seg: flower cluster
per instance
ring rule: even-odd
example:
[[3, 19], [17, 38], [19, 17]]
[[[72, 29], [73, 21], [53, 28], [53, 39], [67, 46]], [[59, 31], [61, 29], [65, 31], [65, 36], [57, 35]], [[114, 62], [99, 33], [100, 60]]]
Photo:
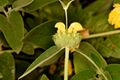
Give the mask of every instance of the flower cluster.
[[80, 42], [82, 38], [80, 33], [77, 32], [83, 30], [83, 28], [80, 23], [76, 22], [72, 23], [68, 29], [65, 28], [65, 24], [61, 22], [59, 22], [55, 24], [55, 28], [57, 28], [57, 32], [53, 37], [53, 39], [55, 43], [58, 47], [68, 47], [72, 50], [70, 51], [74, 51], [74, 49], [79, 47]]
[[114, 25], [114, 28], [120, 28], [120, 4], [115, 4], [113, 5], [114, 9], [110, 12], [108, 21], [109, 21], [110, 24]]

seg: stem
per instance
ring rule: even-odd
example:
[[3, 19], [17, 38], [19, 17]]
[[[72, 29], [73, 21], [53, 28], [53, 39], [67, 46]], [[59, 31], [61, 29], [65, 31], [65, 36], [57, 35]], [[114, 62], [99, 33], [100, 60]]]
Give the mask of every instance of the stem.
[[105, 80], [109, 80], [108, 79], [105, 75], [96, 64], [93, 60], [83, 53], [77, 50], [75, 51], [79, 53], [87, 59], [87, 60], [91, 62], [98, 71], [104, 78]]
[[5, 8], [3, 11], [6, 17], [8, 17], [8, 14], [5, 10]]
[[67, 5], [63, 7], [63, 8], [65, 12], [66, 24], [66, 30], [68, 27], [68, 16], [67, 11], [70, 5], [74, 0], [70, 0], [72, 1], [69, 1]]
[[68, 27], [68, 16], [67, 12], [68, 8], [70, 5], [74, 0], [69, 1], [66, 6], [61, 0], [58, 1], [61, 3], [61, 4], [65, 12], [66, 25], [66, 30]]
[[120, 30], [114, 30], [116, 31], [112, 31], [101, 33], [94, 34], [84, 37], [82, 38], [84, 39], [88, 39], [93, 38], [106, 36], [116, 34], [120, 33]]
[[65, 10], [65, 14], [66, 22], [66, 30], [68, 27], [68, 20], [67, 9], [63, 9]]
[[64, 80], [68, 80], [68, 67], [69, 55], [69, 48], [67, 46], [65, 49], [65, 59], [64, 72]]
[[2, 50], [4, 51], [0, 51], [0, 54], [2, 54], [6, 52], [8, 53], [12, 53], [16, 51], [10, 50]]

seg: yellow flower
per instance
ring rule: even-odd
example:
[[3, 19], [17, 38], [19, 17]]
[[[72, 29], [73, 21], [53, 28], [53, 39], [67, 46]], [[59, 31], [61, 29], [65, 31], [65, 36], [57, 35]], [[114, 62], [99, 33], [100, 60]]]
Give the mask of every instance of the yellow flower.
[[113, 5], [114, 9], [110, 12], [108, 22], [112, 25], [114, 25], [114, 28], [120, 28], [120, 4], [115, 4]]
[[[83, 28], [81, 24], [77, 22], [73, 22], [68, 29], [68, 33], [77, 33], [79, 31], [83, 30]], [[63, 22], [59, 22], [55, 24], [55, 28], [58, 28], [57, 32], [60, 33], [61, 32], [65, 32], [66, 31], [65, 28], [65, 24]]]
[[114, 7], [120, 7], [120, 4], [118, 3], [117, 3], [112, 6]]
[[57, 33], [62, 33], [60, 32], [64, 33], [65, 31], [65, 27], [64, 23], [60, 22], [59, 22], [55, 24], [55, 28], [58, 28]]
[[79, 31], [83, 30], [83, 28], [81, 24], [77, 22], [75, 22], [71, 24], [68, 30], [68, 33], [77, 33]]
[[66, 28], [65, 30], [65, 24], [61, 22], [59, 22], [55, 24], [55, 28], [57, 28], [57, 32], [54, 36], [53, 34], [53, 39], [55, 43], [58, 47], [63, 47], [61, 48], [65, 47], [69, 47], [71, 52], [72, 52], [76, 49], [74, 48], [78, 48], [81, 40], [82, 38], [81, 34], [77, 32], [83, 30], [82, 25], [80, 23], [76, 22], [72, 23], [68, 29]]

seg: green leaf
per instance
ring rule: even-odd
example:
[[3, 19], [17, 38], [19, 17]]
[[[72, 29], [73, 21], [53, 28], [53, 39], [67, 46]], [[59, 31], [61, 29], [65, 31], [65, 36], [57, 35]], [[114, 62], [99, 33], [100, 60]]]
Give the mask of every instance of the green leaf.
[[75, 72], [77, 73], [82, 70], [86, 70], [88, 67], [88, 69], [91, 68], [94, 70], [96, 70], [92, 67], [94, 66], [89, 65], [92, 63], [90, 62], [85, 58], [83, 56], [77, 53], [80, 51], [82, 52], [94, 61], [97, 66], [99, 66], [99, 68], [103, 68], [104, 69], [107, 65], [106, 61], [105, 61], [102, 57], [95, 49], [92, 45], [86, 42], [82, 42], [80, 45], [80, 50], [79, 48], [77, 52], [74, 56], [74, 62]]
[[2, 33], [1, 31], [0, 34], [0, 48], [2, 51], [2, 45], [4, 47], [8, 47], [8, 45], [5, 39], [3, 34]]
[[2, 80], [15, 80], [15, 68], [14, 59], [12, 55], [10, 54], [12, 53], [5, 52], [1, 54], [0, 55], [0, 73], [1, 73], [3, 77]]
[[[104, 70], [103, 72], [107, 78], [109, 80], [113, 80], [110, 73], [108, 71]], [[103, 79], [103, 76], [99, 75], [99, 77]]]
[[96, 16], [91, 16], [88, 18], [86, 18], [86, 24], [84, 25], [88, 26], [85, 28], [90, 29], [88, 30], [92, 33], [97, 33], [104, 32], [108, 31], [113, 30], [113, 27], [109, 25], [108, 20], [108, 14], [103, 13], [101, 14], [100, 14]]
[[75, 52], [74, 55], [74, 59], [73, 60], [74, 64], [75, 74], [77, 74], [82, 71], [89, 69], [92, 69], [93, 71], [93, 67], [89, 61], [88, 61], [82, 56]]
[[71, 80], [95, 80], [96, 74], [96, 72], [90, 69], [89, 70], [85, 70], [81, 71], [77, 74], [73, 76]]
[[34, 0], [16, 0], [12, 5], [12, 6], [15, 10], [19, 10], [19, 9], [28, 5], [32, 3]]
[[54, 46], [51, 47], [40, 55], [28, 68], [23, 75], [18, 78], [21, 79], [22, 78], [31, 72], [36, 69], [36, 68], [41, 66], [41, 67], [51, 64], [57, 60], [61, 55], [59, 52], [63, 49], [56, 48], [58, 47]]
[[110, 7], [113, 1], [111, 0], [106, 0], [108, 1], [104, 0], [97, 0], [95, 1], [86, 7], [84, 9], [84, 13], [87, 13], [89, 15], [93, 15], [97, 13], [101, 13], [99, 12], [103, 13], [103, 11], [106, 12]]
[[6, 31], [6, 39], [9, 40], [8, 42], [11, 47], [15, 50], [15, 52], [19, 53], [22, 48], [23, 44], [22, 39], [23, 41], [24, 35], [24, 23], [21, 15], [19, 15], [21, 14], [15, 11], [14, 11], [10, 13], [9, 18], [9, 22], [11, 26], [12, 27], [7, 26], [9, 27], [8, 34]]
[[45, 49], [49, 48], [52, 44], [53, 45], [52, 35], [55, 33], [55, 29], [54, 26], [56, 22], [54, 21], [50, 21], [43, 23], [34, 28], [29, 32], [28, 33], [25, 37], [24, 42], [27, 43], [25, 42], [33, 44], [34, 46], [39, 47]]
[[91, 4], [87, 6], [84, 10], [85, 12], [94, 13], [101, 9], [105, 1], [103, 0], [99, 0], [95, 1]]
[[[109, 76], [109, 73], [104, 70], [107, 65], [107, 64], [100, 54], [93, 48], [94, 47], [89, 44], [89, 43], [86, 42], [81, 43], [80, 49], [76, 49], [76, 52], [78, 52], [76, 54], [78, 53], [80, 57], [81, 56], [84, 57], [85, 59], [81, 60], [81, 57], [79, 58], [80, 60], [79, 61], [81, 60], [82, 64], [80, 62], [79, 65], [82, 65], [82, 67], [80, 66], [79, 67], [75, 65], [76, 70], [78, 70], [78, 71], [76, 71], [77, 73], [81, 71], [80, 69], [82, 69], [82, 70], [91, 69], [91, 70], [96, 71], [97, 74], [96, 75], [98, 74], [98, 76], [100, 76], [99, 78], [101, 78], [101, 79], [103, 78], [107, 80], [108, 79], [108, 80], [111, 80], [111, 77]], [[89, 61], [89, 63], [84, 61], [86, 59], [87, 61]], [[77, 65], [78, 65], [78, 61], [77, 61]], [[83, 60], [84, 62], [82, 62]], [[74, 62], [74, 64], [76, 63]], [[90, 66], [89, 64], [91, 64]], [[85, 66], [85, 69], [84, 66]], [[86, 66], [88, 66], [86, 67]], [[79, 70], [78, 69], [79, 68]], [[89, 66], [89, 67], [88, 67]]]
[[0, 0], [0, 11], [2, 11], [4, 7], [8, 4], [8, 0]]
[[[51, 4], [50, 4], [39, 10], [42, 12], [40, 13], [42, 18], [44, 18], [42, 19], [46, 18], [50, 20], [52, 19], [55, 20], [53, 19], [58, 20], [63, 20], [64, 22], [64, 10], [62, 8], [60, 3], [56, 2]], [[70, 13], [71, 13], [71, 12], [70, 11]], [[73, 18], [73, 17], [72, 16], [72, 18]]]
[[6, 16], [0, 15], [0, 29], [3, 33], [5, 37], [5, 38], [7, 41], [10, 47], [17, 53], [19, 53], [22, 48], [23, 43], [22, 40], [24, 37], [24, 26], [23, 21], [21, 16], [18, 12], [12, 11], [14, 12], [11, 12], [8, 18], [4, 17]]
[[120, 80], [120, 64], [109, 64], [106, 68], [107, 71], [111, 74], [112, 78], [112, 80]]
[[41, 8], [47, 5], [57, 1], [58, 0], [34, 0], [32, 4], [31, 4], [25, 8], [27, 11], [33, 11]]
[[49, 80], [47, 76], [43, 74], [40, 80]]
[[0, 0], [0, 7], [4, 7], [8, 2], [8, 0]]
[[120, 0], [114, 0], [114, 3], [120, 3]]
[[23, 46], [22, 51], [26, 54], [30, 55], [34, 55], [34, 46], [33, 45], [29, 43], [25, 43]]
[[119, 34], [117, 35], [110, 36], [105, 39], [98, 40], [94, 41], [94, 42], [93, 46], [94, 44], [96, 48], [104, 57], [109, 57], [120, 58], [120, 53], [119, 55], [120, 49], [120, 40], [119, 42], [120, 38], [120, 35]]
[[8, 0], [11, 5], [14, 1], [17, 1], [15, 0]]

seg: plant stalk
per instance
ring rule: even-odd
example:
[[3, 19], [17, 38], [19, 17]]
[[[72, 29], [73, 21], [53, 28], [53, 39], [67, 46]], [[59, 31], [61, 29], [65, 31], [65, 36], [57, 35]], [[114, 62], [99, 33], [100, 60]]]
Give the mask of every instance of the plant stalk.
[[8, 17], [8, 14], [5, 9], [3, 11], [6, 17]]
[[68, 16], [67, 11], [70, 5], [74, 0], [70, 0], [67, 4], [66, 6], [61, 0], [58, 1], [61, 3], [61, 4], [65, 12], [65, 16], [66, 24], [66, 30], [68, 27]]
[[84, 37], [83, 38], [83, 39], [87, 39], [99, 37], [102, 37], [110, 35], [116, 34], [120, 33], [120, 30], [116, 30], [114, 31], [104, 32], [102, 33], [92, 34], [88, 36]]
[[69, 48], [67, 47], [65, 47], [65, 57], [64, 70], [64, 80], [68, 80], [68, 67], [69, 55]]
[[68, 29], [68, 20], [67, 9], [64, 9], [65, 11], [66, 23], [66, 29]]

